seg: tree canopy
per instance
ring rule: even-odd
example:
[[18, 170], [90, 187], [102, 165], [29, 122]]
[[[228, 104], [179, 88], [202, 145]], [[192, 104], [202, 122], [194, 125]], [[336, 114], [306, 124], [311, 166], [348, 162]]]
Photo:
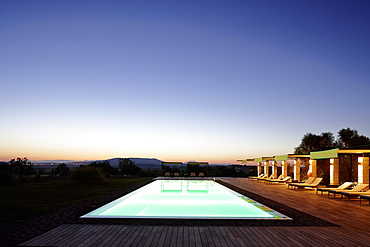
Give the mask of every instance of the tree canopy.
[[337, 140], [331, 132], [324, 132], [319, 135], [308, 133], [304, 135], [299, 146], [295, 148], [294, 154], [308, 154], [314, 151], [321, 151], [336, 148], [360, 148], [366, 146], [370, 146], [370, 140], [368, 137], [358, 134], [357, 130], [352, 130], [349, 128], [345, 129], [338, 130]]
[[127, 158], [123, 159], [121, 159], [119, 160], [119, 164], [118, 168], [120, 173], [124, 175], [133, 176], [139, 176], [142, 171], [142, 169], [134, 164], [134, 162]]

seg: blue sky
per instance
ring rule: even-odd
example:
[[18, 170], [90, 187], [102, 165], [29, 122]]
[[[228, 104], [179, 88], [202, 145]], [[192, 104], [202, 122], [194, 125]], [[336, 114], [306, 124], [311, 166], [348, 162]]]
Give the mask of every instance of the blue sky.
[[229, 163], [239, 159], [292, 153], [305, 133], [320, 133], [330, 131], [336, 135], [340, 129], [349, 127], [358, 130], [359, 134], [370, 136], [370, 109], [369, 104], [370, 74], [370, 1], [132, 1], [0, 1], [0, 90], [2, 99], [0, 104], [0, 160], [26, 156], [31, 160], [46, 159], [106, 159], [116, 157], [153, 157], [168, 161], [186, 161], [191, 160]]

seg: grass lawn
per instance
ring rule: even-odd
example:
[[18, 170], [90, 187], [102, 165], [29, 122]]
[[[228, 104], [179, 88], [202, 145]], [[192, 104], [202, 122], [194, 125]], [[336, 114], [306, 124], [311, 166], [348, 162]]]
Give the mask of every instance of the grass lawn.
[[139, 181], [139, 179], [113, 178], [106, 178], [107, 183], [99, 185], [77, 184], [71, 183], [69, 179], [65, 177], [65, 179], [27, 183], [4, 187], [0, 187], [0, 196], [1, 200], [0, 207], [0, 225], [12, 222], [20, 221], [31, 216], [41, 215], [48, 212], [57, 207], [70, 204], [75, 202], [93, 198], [103, 196], [112, 191], [128, 187], [132, 183]]

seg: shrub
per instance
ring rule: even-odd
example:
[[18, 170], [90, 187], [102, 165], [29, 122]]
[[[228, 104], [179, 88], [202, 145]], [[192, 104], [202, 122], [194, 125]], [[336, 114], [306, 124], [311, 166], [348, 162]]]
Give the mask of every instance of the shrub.
[[40, 174], [36, 174], [33, 179], [34, 182], [40, 182], [41, 180], [41, 175]]
[[78, 183], [89, 184], [102, 184], [106, 182], [105, 177], [101, 170], [98, 168], [90, 166], [82, 166], [73, 171], [71, 176], [72, 182]]
[[2, 186], [6, 186], [13, 185], [18, 183], [18, 180], [8, 171], [0, 171], [0, 185]]

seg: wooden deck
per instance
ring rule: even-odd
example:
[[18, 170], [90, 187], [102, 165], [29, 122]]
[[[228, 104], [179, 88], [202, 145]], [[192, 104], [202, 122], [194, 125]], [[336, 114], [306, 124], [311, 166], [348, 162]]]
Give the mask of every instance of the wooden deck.
[[255, 226], [251, 227], [221, 226], [155, 226], [103, 225], [83, 224], [62, 225], [20, 245], [22, 246], [370, 246], [370, 206], [366, 204], [360, 207], [358, 200], [346, 200], [329, 198], [326, 196], [316, 195], [313, 190], [290, 190], [284, 185], [266, 184], [262, 182], [239, 178], [225, 178], [221, 180], [247, 190], [307, 213], [326, 220], [341, 226], [341, 227], [267, 227]]

